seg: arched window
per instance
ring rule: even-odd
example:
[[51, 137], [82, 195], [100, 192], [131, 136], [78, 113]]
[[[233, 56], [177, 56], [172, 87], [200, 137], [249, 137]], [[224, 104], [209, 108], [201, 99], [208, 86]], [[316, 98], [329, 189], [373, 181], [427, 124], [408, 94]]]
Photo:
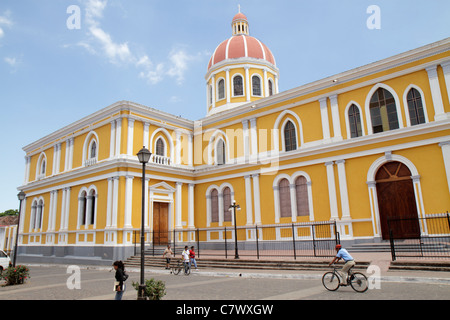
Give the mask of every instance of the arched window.
[[91, 144], [90, 151], [89, 159], [90, 158], [91, 159], [95, 159], [97, 156], [97, 144], [95, 140], [93, 140]]
[[159, 138], [156, 143], [156, 155], [161, 156], [165, 156], [165, 144], [162, 138]]
[[272, 96], [273, 94], [273, 83], [271, 79], [269, 79], [268, 82], [269, 96]]
[[220, 79], [218, 83], [218, 99], [220, 100], [225, 98], [225, 83], [224, 79]]
[[296, 130], [294, 124], [290, 121], [288, 121], [285, 126], [284, 131], [285, 147], [285, 151], [289, 151], [296, 150], [297, 148]]
[[261, 79], [257, 76], [256, 75], [252, 77], [252, 95], [255, 96], [261, 96]]
[[424, 123], [426, 122], [425, 117], [421, 94], [420, 94], [418, 90], [414, 88], [411, 88], [407, 95], [407, 101], [410, 119], [411, 125], [415, 125]]
[[213, 103], [213, 88], [211, 84], [209, 87], [209, 104], [212, 105]]
[[392, 94], [387, 90], [383, 88], [379, 88], [374, 94], [371, 99], [370, 104], [370, 111], [371, 119], [372, 123], [373, 133], [378, 133], [391, 130], [397, 129], [399, 128], [399, 124], [396, 105], [395, 100]]
[[236, 96], [242, 96], [244, 95], [243, 84], [243, 78], [240, 76], [238, 75], [233, 78], [233, 95]]
[[232, 203], [231, 202], [231, 189], [228, 187], [226, 187], [223, 191], [223, 199], [224, 217], [224, 221], [227, 222], [231, 222], [232, 220], [232, 215], [230, 210], [229, 209]]
[[282, 179], [279, 183], [279, 189], [280, 217], [291, 217], [291, 204], [290, 189], [290, 185], [288, 180], [286, 179]]
[[96, 205], [96, 194], [95, 190], [91, 190], [89, 194], [89, 199], [90, 201], [88, 211], [88, 217], [89, 221], [86, 221], [91, 225], [93, 225], [95, 221], [95, 215], [96, 209], [95, 211]]
[[308, 194], [307, 179], [303, 176], [299, 176], [295, 181], [296, 194], [297, 212], [297, 216], [309, 216], [309, 201]]
[[43, 200], [42, 199], [38, 202], [37, 206], [37, 210], [35, 223], [34, 228], [37, 229], [41, 229], [42, 227], [43, 214], [44, 204]]
[[86, 225], [87, 213], [87, 194], [84, 190], [79, 197], [80, 215], [80, 225]]
[[351, 137], [352, 138], [354, 138], [362, 136], [362, 132], [361, 119], [359, 108], [354, 104], [352, 104], [349, 109], [348, 112], [348, 118], [350, 127]]
[[43, 159], [41, 165], [40, 174], [44, 176], [45, 176], [46, 172], [46, 161], [47, 160]]
[[218, 193], [217, 189], [213, 189], [211, 192], [211, 222], [219, 222], [219, 204]]
[[224, 165], [226, 162], [226, 154], [225, 143], [223, 139], [219, 139], [219, 140], [216, 147], [216, 155], [217, 165]]

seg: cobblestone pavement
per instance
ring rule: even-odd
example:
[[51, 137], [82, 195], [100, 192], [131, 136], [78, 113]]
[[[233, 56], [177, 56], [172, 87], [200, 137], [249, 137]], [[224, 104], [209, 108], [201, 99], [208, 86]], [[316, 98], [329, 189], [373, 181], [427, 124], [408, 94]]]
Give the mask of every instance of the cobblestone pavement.
[[[196, 271], [189, 276], [180, 275], [176, 276], [171, 274], [167, 270], [147, 269], [145, 279], [154, 278], [165, 282], [167, 294], [163, 300], [182, 300], [191, 301], [210, 300], [233, 301], [260, 300], [298, 300], [302, 299], [313, 300], [444, 300], [450, 300], [450, 276], [444, 272], [390, 272], [389, 275], [383, 274], [378, 278], [379, 282], [372, 282], [375, 287], [363, 294], [354, 292], [350, 287], [344, 287], [335, 292], [327, 292], [321, 284], [321, 277], [324, 271], [285, 271], [227, 270], [213, 269]], [[79, 273], [74, 272], [66, 266], [58, 265], [38, 265], [30, 267], [30, 278], [25, 284], [17, 286], [0, 287], [0, 300], [114, 300], [113, 286], [114, 272], [110, 267], [97, 267], [79, 266]], [[139, 269], [128, 269], [130, 276], [127, 282], [127, 288], [123, 300], [136, 300], [136, 290], [131, 285], [133, 281], [139, 281]], [[79, 275], [79, 289], [76, 289], [75, 275]]]

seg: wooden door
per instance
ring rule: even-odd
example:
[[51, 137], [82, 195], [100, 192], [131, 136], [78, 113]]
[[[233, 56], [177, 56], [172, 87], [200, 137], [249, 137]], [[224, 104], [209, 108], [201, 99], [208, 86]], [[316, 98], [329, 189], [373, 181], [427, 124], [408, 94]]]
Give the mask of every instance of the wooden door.
[[153, 243], [156, 245], [164, 245], [168, 244], [168, 203], [153, 202]]
[[[399, 162], [388, 162], [379, 169], [376, 175], [376, 182], [380, 222], [383, 239], [389, 239], [389, 225], [392, 230], [395, 239], [417, 238], [420, 237], [420, 230], [414, 188], [410, 170], [403, 164]], [[388, 227], [388, 218], [396, 220], [391, 220]]]

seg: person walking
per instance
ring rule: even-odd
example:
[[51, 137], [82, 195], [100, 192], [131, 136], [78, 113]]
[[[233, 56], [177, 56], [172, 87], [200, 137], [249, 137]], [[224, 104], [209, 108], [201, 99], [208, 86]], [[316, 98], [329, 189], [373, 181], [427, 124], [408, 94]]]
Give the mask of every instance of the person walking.
[[195, 253], [194, 246], [191, 246], [191, 249], [189, 250], [190, 262], [190, 266], [192, 271], [192, 264], [194, 264], [195, 270], [198, 271], [197, 266], [196, 260], [195, 257]]
[[190, 262], [190, 258], [189, 253], [188, 246], [185, 246], [185, 248], [183, 252], [182, 253], [183, 264], [185, 269], [185, 274], [189, 273], [188, 272]]
[[163, 254], [163, 256], [166, 260], [166, 266], [165, 270], [170, 269], [170, 264], [172, 256], [173, 258], [173, 253], [170, 245], [168, 245]]
[[330, 266], [341, 259], [343, 259], [345, 263], [341, 270], [342, 274], [341, 285], [347, 285], [347, 281], [348, 271], [356, 264], [353, 257], [349, 254], [347, 250], [343, 248], [340, 244], [337, 244], [335, 248], [337, 254], [329, 265]]
[[115, 276], [114, 289], [115, 293], [116, 291], [115, 300], [122, 300], [123, 294], [125, 290], [124, 278], [125, 274], [125, 267], [122, 261], [114, 261], [113, 266], [116, 271]]

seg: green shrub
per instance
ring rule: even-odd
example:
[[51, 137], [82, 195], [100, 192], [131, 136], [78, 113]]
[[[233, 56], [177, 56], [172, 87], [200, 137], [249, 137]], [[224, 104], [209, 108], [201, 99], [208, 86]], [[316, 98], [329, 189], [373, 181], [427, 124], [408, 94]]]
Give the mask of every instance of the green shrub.
[[4, 270], [0, 276], [0, 279], [2, 279], [6, 280], [6, 285], [10, 285], [23, 284], [25, 280], [29, 277], [29, 270], [26, 266], [20, 265], [15, 266], [17, 267], [13, 267], [10, 263], [9, 267]]
[[[149, 279], [151, 280], [145, 280], [145, 288], [144, 295], [147, 299], [152, 300], [162, 300], [162, 298], [166, 295], [165, 284], [163, 281], [158, 281], [153, 278]], [[133, 282], [132, 284], [134, 288], [138, 291], [139, 291], [139, 285], [141, 285], [137, 282]]]

